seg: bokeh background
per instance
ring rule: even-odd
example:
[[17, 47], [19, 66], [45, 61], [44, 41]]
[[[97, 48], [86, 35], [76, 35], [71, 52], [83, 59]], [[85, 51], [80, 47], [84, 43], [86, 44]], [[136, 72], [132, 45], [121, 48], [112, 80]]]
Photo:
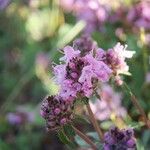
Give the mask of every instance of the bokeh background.
[[[150, 3], [146, 0], [140, 1], [136, 0], [102, 0], [98, 2], [101, 4], [95, 7], [94, 0], [8, 0], [0, 0], [0, 150], [58, 150], [69, 149], [59, 141], [55, 132], [48, 133], [45, 129], [45, 123], [39, 114], [39, 110], [42, 99], [47, 95], [56, 94], [58, 90], [58, 86], [53, 81], [52, 65], [59, 62], [59, 58], [62, 54], [59, 52], [66, 44], [72, 44], [72, 41], [83, 33], [90, 34], [98, 43], [101, 48], [106, 49], [114, 46], [118, 41], [124, 44], [128, 44], [129, 49], [136, 51], [134, 58], [128, 62], [132, 76], [128, 76], [124, 78], [133, 91], [137, 96], [140, 103], [150, 118], [150, 31]], [[150, 132], [144, 128], [141, 122], [143, 119], [135, 109], [129, 99], [129, 96], [120, 88], [113, 91], [108, 87], [112, 100], [116, 98], [114, 92], [118, 91], [122, 95], [118, 98], [119, 104], [112, 109], [123, 108], [125, 114], [124, 123], [110, 112], [110, 117], [105, 117], [105, 108], [99, 113], [103, 116], [97, 118], [101, 121], [101, 126], [105, 131], [111, 125], [115, 123], [120, 126], [127, 124], [132, 127], [136, 127], [136, 134], [139, 150], [150, 150]], [[81, 121], [76, 124], [82, 128], [92, 130], [92, 126]], [[82, 111], [79, 107], [77, 112], [82, 113]], [[140, 3], [146, 1], [147, 4]], [[101, 108], [103, 104], [99, 104]]]

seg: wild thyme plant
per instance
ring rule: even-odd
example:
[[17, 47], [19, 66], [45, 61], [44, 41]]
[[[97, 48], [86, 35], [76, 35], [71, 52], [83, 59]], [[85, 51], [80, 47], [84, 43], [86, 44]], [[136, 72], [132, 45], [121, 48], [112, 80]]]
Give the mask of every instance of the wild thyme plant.
[[[96, 42], [92, 40], [92, 38], [87, 35], [83, 35], [81, 38], [77, 39], [73, 42], [73, 46], [66, 46], [62, 51], [64, 54], [64, 56], [60, 58], [60, 64], [53, 66], [54, 74], [54, 79], [60, 88], [57, 96], [50, 96], [46, 98], [43, 102], [41, 106], [41, 115], [46, 121], [48, 131], [49, 130], [54, 130], [60, 134], [60, 131], [69, 141], [72, 139], [69, 139], [70, 135], [67, 135], [65, 128], [67, 127], [72, 130], [82, 138], [90, 145], [92, 149], [100, 149], [99, 145], [96, 141], [92, 141], [88, 136], [84, 134], [75, 127], [75, 117], [76, 115], [74, 109], [78, 105], [78, 101], [82, 101], [85, 105], [87, 109], [89, 118], [99, 137], [99, 143], [102, 143], [102, 149], [107, 150], [136, 149], [136, 141], [134, 137], [133, 129], [127, 128], [121, 130], [115, 127], [104, 134], [100, 126], [95, 117], [90, 105], [93, 97], [95, 96], [98, 98], [95, 100], [99, 101], [101, 97], [99, 91], [104, 83], [107, 83], [111, 80], [115, 80], [118, 86], [124, 85], [124, 81], [121, 79], [121, 75], [129, 74], [129, 67], [126, 62], [126, 58], [132, 58], [135, 52], [133, 51], [127, 50], [127, 45], [124, 46], [118, 43], [112, 48], [111, 48], [106, 51], [101, 48], [99, 48]], [[138, 103], [136, 99], [134, 99], [133, 104], [139, 108], [140, 112], [143, 110]], [[145, 123], [147, 126], [147, 117]], [[143, 111], [142, 114], [146, 115]], [[127, 86], [125, 87], [129, 90]], [[131, 97], [132, 100], [132, 94]]]

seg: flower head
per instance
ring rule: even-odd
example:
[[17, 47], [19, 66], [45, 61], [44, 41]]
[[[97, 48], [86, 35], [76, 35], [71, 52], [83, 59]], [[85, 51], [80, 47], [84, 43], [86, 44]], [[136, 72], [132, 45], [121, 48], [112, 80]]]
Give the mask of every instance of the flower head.
[[137, 149], [136, 148], [136, 141], [135, 141], [133, 129], [124, 129], [120, 130], [116, 127], [111, 128], [108, 132], [105, 133], [104, 138], [104, 150], [114, 150], [112, 149], [119, 150], [127, 150], [131, 148], [133, 150]]
[[61, 58], [61, 60], [63, 64], [57, 65], [54, 68], [55, 78], [58, 84], [60, 84], [60, 95], [65, 99], [73, 99], [77, 97], [79, 95], [85, 97], [83, 96], [89, 97], [92, 95], [93, 91], [96, 86], [95, 81], [100, 82], [107, 82], [112, 74], [112, 70], [103, 61], [99, 61], [94, 55], [95, 51], [96, 53], [97, 47], [96, 42], [92, 41], [91, 37], [86, 36], [82, 36], [81, 38], [74, 41], [74, 43], [73, 47], [69, 46], [65, 47], [64, 51], [64, 55], [66, 55]]
[[135, 52], [136, 51], [132, 51], [126, 50], [127, 46], [127, 45], [124, 46], [119, 43], [118, 43], [113, 47], [115, 48], [109, 49], [106, 53], [106, 64], [108, 64], [116, 75], [121, 74], [125, 74], [129, 73], [128, 70], [129, 72], [129, 68], [126, 62], [125, 61], [126, 58], [131, 58]]
[[62, 126], [71, 122], [73, 118], [73, 113], [72, 115], [73, 109], [73, 103], [71, 101], [62, 99], [62, 97], [58, 96], [49, 96], [42, 102], [41, 109], [40, 113], [42, 117], [46, 120], [47, 128], [49, 130], [53, 130], [57, 129]]

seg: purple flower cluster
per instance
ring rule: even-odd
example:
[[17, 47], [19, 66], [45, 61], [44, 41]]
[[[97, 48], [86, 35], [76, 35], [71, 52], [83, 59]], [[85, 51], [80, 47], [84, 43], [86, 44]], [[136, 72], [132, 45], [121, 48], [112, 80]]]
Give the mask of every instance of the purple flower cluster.
[[73, 105], [74, 101], [78, 98], [85, 98], [83, 97], [90, 98], [98, 89], [100, 84], [108, 82], [112, 76], [117, 76], [124, 71], [128, 71], [128, 67], [125, 61], [125, 58], [131, 58], [134, 52], [126, 51], [126, 47], [122, 46], [119, 42], [114, 48], [105, 51], [98, 47], [96, 42], [92, 40], [89, 36], [85, 35], [80, 38], [74, 41], [72, 46], [66, 46], [63, 50], [64, 56], [60, 58], [60, 64], [53, 67], [54, 73], [54, 78], [57, 83], [60, 87], [59, 91], [58, 96], [50, 96], [45, 99], [42, 104], [41, 111], [41, 116], [46, 119], [48, 129], [52, 130], [71, 122], [73, 115], [72, 116], [73, 109]]
[[128, 21], [129, 21], [137, 27], [142, 27], [146, 29], [150, 29], [150, 1], [148, 0], [144, 0], [142, 1], [136, 5], [132, 8], [130, 10], [127, 17]]
[[130, 150], [128, 149], [135, 150], [136, 148], [136, 141], [135, 141], [133, 129], [124, 129], [120, 130], [116, 127], [111, 128], [108, 132], [105, 133], [104, 138], [104, 150]]
[[[81, 38], [74, 42], [74, 47], [68, 46], [64, 48], [64, 52], [65, 56], [60, 59], [63, 61], [63, 64], [58, 65], [54, 67], [54, 71], [56, 80], [59, 85], [61, 86], [60, 89], [60, 95], [65, 99], [73, 99], [77, 97], [78, 95], [83, 96], [90, 97], [92, 94], [95, 87], [98, 82], [98, 81], [103, 82], [107, 82], [109, 79], [111, 75], [112, 71], [103, 61], [99, 60], [94, 56], [97, 50], [96, 45], [95, 47], [95, 42], [89, 41]], [[85, 46], [89, 44], [89, 48]], [[82, 42], [85, 41], [85, 43]]]
[[96, 30], [102, 29], [101, 28], [102, 26], [107, 19], [108, 17], [108, 11], [106, 7], [102, 4], [101, 4], [99, 0], [68, 0], [70, 1], [65, 0], [61, 0], [60, 3], [63, 8], [68, 10], [69, 11], [73, 11], [74, 14], [77, 18], [77, 20], [81, 20], [85, 21], [86, 24], [85, 33], [90, 33]]
[[40, 113], [42, 117], [46, 120], [47, 128], [49, 130], [55, 130], [66, 124], [70, 123], [72, 121], [73, 117], [72, 113], [73, 107], [73, 103], [70, 101], [62, 99], [62, 97], [58, 96], [48, 96], [47, 98], [43, 100], [41, 107], [41, 109]]
[[61, 64], [54, 67], [54, 72], [56, 81], [60, 86], [60, 93], [59, 93], [64, 99], [68, 99], [72, 100], [79, 96], [85, 97], [84, 96], [89, 98], [93, 93], [98, 84], [102, 83], [109, 81], [110, 77], [114, 75], [118, 77], [120, 73], [123, 73], [128, 72], [128, 67], [125, 61], [125, 58], [131, 58], [134, 52], [128, 51], [126, 49], [127, 46], [122, 46], [119, 42], [114, 48], [110, 49], [106, 52], [100, 48], [97, 47], [96, 42], [92, 41], [93, 40], [88, 37], [84, 37], [84, 36], [80, 38], [82, 39], [77, 39], [74, 43], [73, 47], [69, 46], [66, 46], [63, 51], [64, 51], [64, 56], [59, 60], [61, 60]]
[[0, 0], [0, 10], [2, 10], [6, 8], [10, 2], [10, 0]]
[[102, 58], [107, 65], [113, 70], [113, 74], [115, 75], [124, 74], [128, 73], [129, 69], [129, 68], [125, 60], [127, 58], [131, 58], [135, 52], [136, 51], [132, 51], [126, 50], [127, 46], [127, 45], [124, 46], [119, 43], [117, 43], [112, 49], [108, 49], [108, 51], [106, 52], [102, 51], [104, 52], [100, 52], [104, 54], [102, 56], [100, 53], [100, 57], [102, 57]]

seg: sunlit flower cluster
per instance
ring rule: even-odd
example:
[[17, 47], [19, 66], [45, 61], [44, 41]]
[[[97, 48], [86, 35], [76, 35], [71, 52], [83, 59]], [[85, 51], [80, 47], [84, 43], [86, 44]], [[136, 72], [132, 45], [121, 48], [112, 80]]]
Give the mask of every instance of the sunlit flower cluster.
[[126, 58], [131, 58], [135, 52], [126, 50], [126, 46], [124, 46], [119, 43], [114, 47], [113, 48], [108, 50], [109, 51], [105, 51], [100, 48], [98, 48], [95, 41], [92, 42], [92, 38], [87, 40], [84, 36], [79, 39], [75, 41], [73, 47], [69, 46], [67, 46], [63, 49], [64, 55], [60, 60], [61, 60], [61, 64], [54, 67], [55, 80], [60, 86], [60, 95], [65, 99], [73, 99], [79, 96], [88, 97], [89, 97], [93, 94], [94, 90], [98, 85], [99, 84], [106, 82], [108, 82], [111, 77], [114, 76], [118, 76], [119, 74], [128, 73], [129, 68], [125, 61]]
[[[65, 56], [60, 59], [63, 60], [63, 63], [54, 67], [55, 77], [58, 84], [60, 84], [60, 95], [65, 98], [75, 98], [79, 95], [89, 97], [92, 95], [94, 88], [95, 88], [98, 81], [102, 82], [106, 82], [108, 81], [110, 77], [112, 72], [110, 68], [102, 61], [97, 59], [94, 55], [94, 54], [97, 50], [98, 49], [94, 46], [93, 48], [93, 43], [96, 43], [91, 41], [91, 45], [90, 43], [89, 48], [89, 49], [83, 45], [87, 44], [86, 42], [81, 45], [80, 43], [84, 40], [80, 38], [81, 42], [74, 42], [74, 47], [68, 46], [64, 48], [64, 52]], [[87, 43], [89, 44], [90, 42]]]
[[[73, 42], [73, 46], [66, 46], [62, 51], [64, 54], [64, 56], [60, 58], [60, 64], [56, 65], [55, 64], [53, 68], [54, 72], [54, 79], [59, 86], [58, 96], [50, 96], [43, 101], [41, 109], [41, 114], [44, 119], [46, 119], [48, 129], [54, 129], [69, 123], [72, 119], [73, 103], [78, 99], [90, 98], [91, 97], [98, 92], [99, 89], [104, 83], [109, 82], [110, 77], [118, 77], [120, 74], [128, 71], [128, 67], [125, 61], [125, 58], [131, 58], [134, 52], [128, 51], [126, 49], [127, 46], [124, 46], [119, 43], [114, 47], [105, 51], [103, 49], [99, 48], [96, 42], [92, 40], [92, 38], [87, 35], [83, 35], [81, 38], [77, 39]], [[117, 116], [123, 117], [126, 113], [123, 107], [121, 107], [120, 95], [116, 94], [113, 95], [112, 89], [106, 90], [109, 88], [105, 88], [103, 92], [102, 97], [102, 101], [96, 106], [99, 106], [99, 110], [103, 110], [103, 107], [108, 108], [106, 113], [105, 118], [101, 117], [100, 119], [107, 119], [111, 112], [114, 110]], [[117, 113], [116, 111], [115, 110], [118, 106], [120, 109]], [[122, 114], [117, 114], [120, 112]]]

